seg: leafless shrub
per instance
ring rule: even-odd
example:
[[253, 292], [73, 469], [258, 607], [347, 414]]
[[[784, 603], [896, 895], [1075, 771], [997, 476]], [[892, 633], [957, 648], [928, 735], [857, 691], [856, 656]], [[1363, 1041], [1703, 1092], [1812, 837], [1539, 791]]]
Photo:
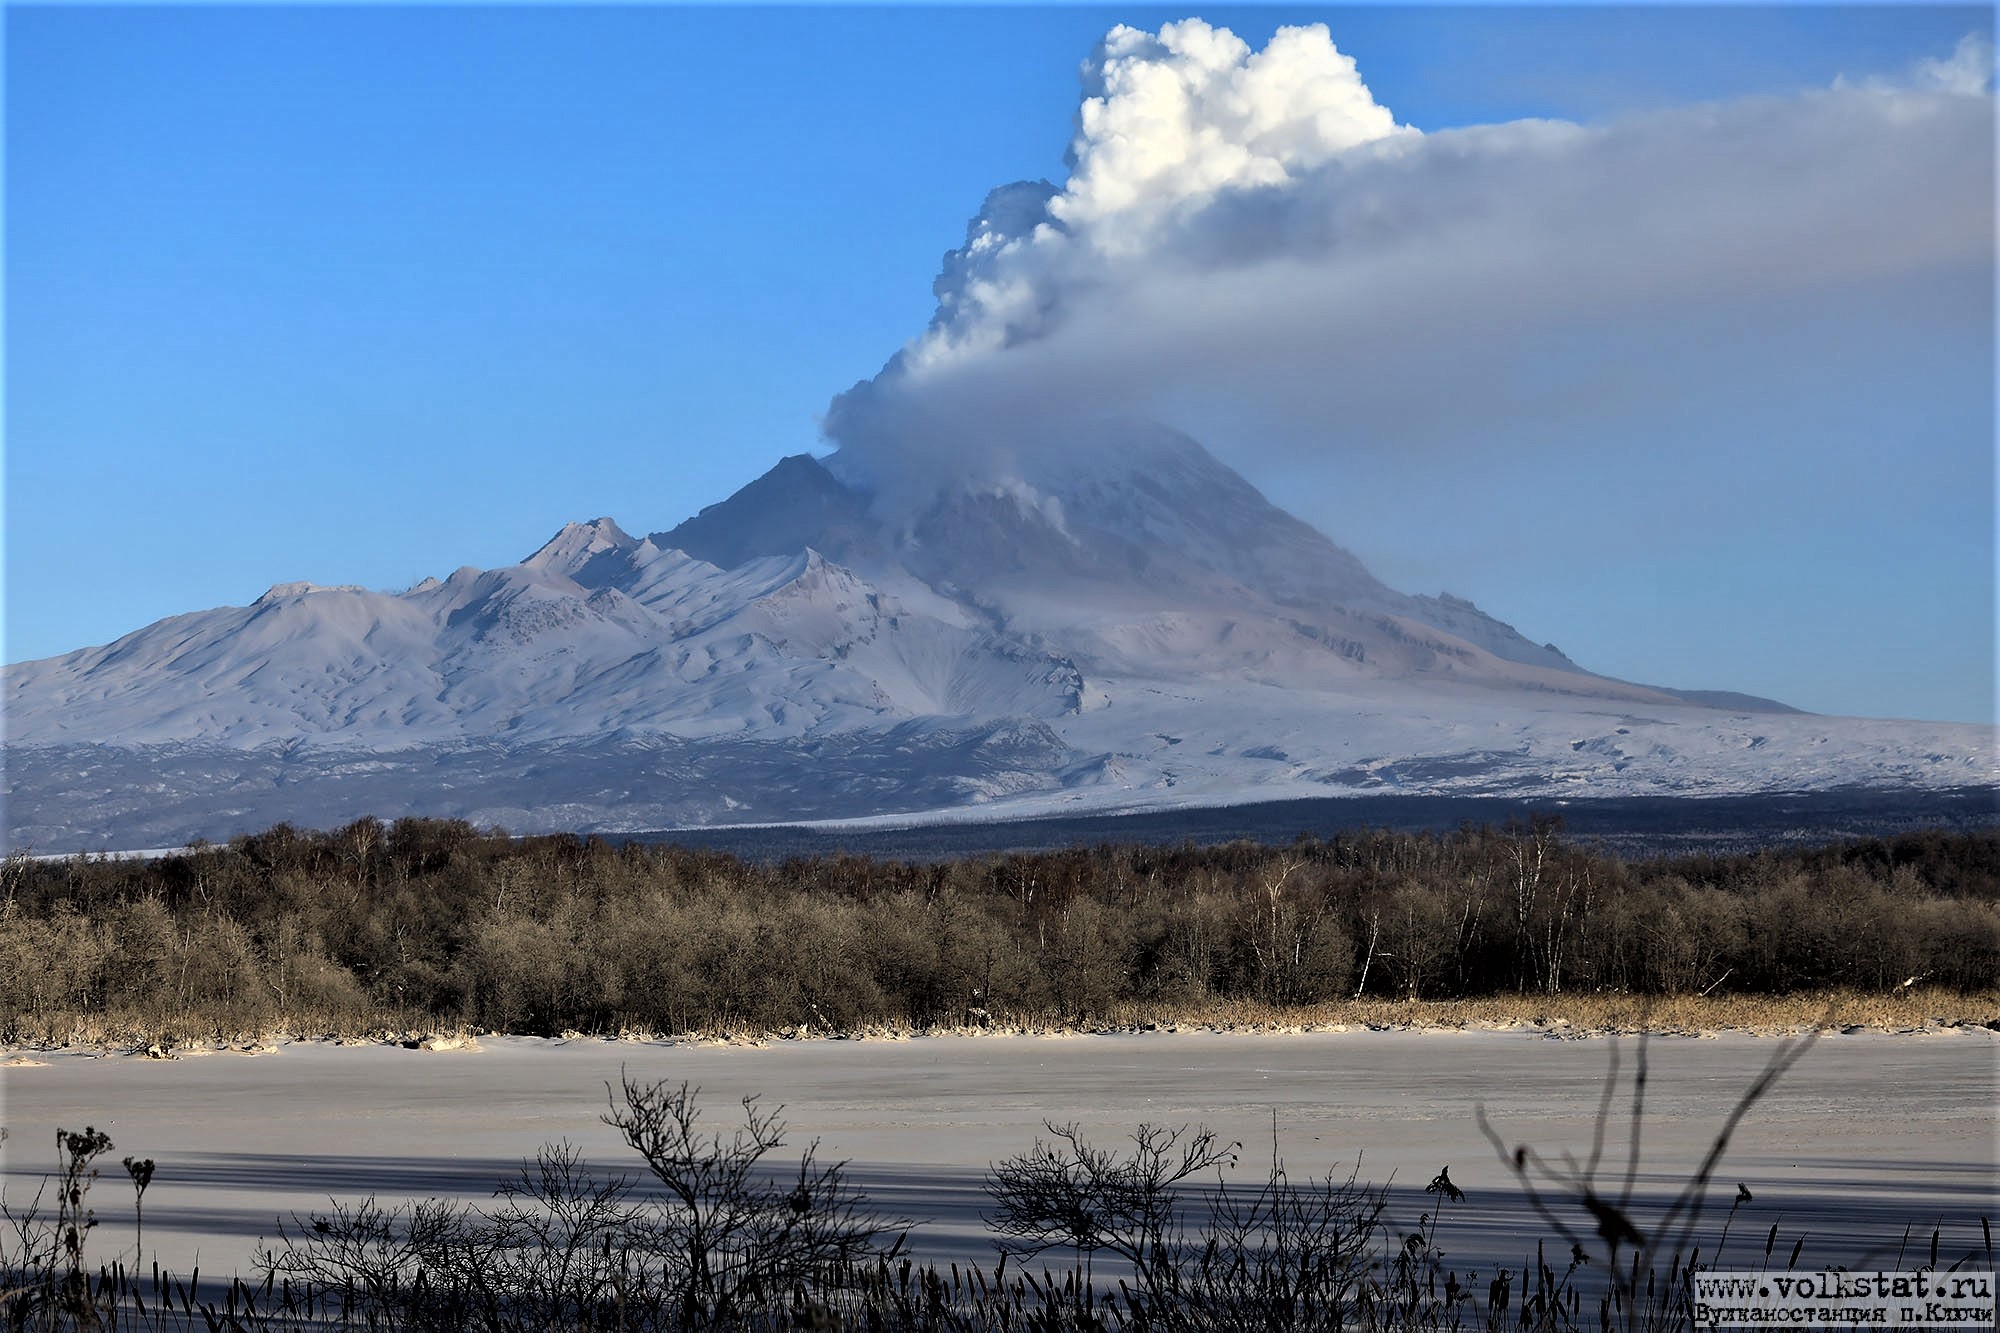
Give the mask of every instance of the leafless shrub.
[[1641, 1214], [1634, 1188], [1640, 1175], [1649, 1067], [1646, 1035], [1639, 1036], [1626, 1123], [1626, 1147], [1622, 1166], [1607, 1177], [1605, 1152], [1620, 1084], [1620, 1052], [1612, 1043], [1589, 1155], [1580, 1161], [1566, 1150], [1553, 1161], [1526, 1143], [1509, 1148], [1480, 1107], [1478, 1125], [1517, 1181], [1533, 1210], [1572, 1252], [1570, 1271], [1594, 1261], [1608, 1282], [1599, 1299], [1599, 1326], [1627, 1333], [1661, 1333], [1686, 1327], [1692, 1318], [1688, 1280], [1705, 1267], [1714, 1267], [1738, 1206], [1753, 1196], [1740, 1184], [1719, 1242], [1704, 1265], [1697, 1237], [1716, 1172], [1740, 1122], [1815, 1043], [1817, 1025], [1803, 1035], [1781, 1041], [1711, 1139], [1700, 1163], [1675, 1195], [1652, 1215]]
[[[1052, 1125], [1032, 1151], [996, 1163], [986, 1186], [995, 1208], [988, 1218], [1005, 1256], [1031, 1259], [1059, 1246], [1076, 1252], [1075, 1280], [1060, 1288], [1039, 1287], [1047, 1310], [1059, 1310], [1077, 1327], [1119, 1326], [1204, 1333], [1241, 1329], [1296, 1330], [1367, 1326], [1367, 1316], [1391, 1312], [1383, 1285], [1384, 1197], [1352, 1173], [1296, 1182], [1275, 1152], [1266, 1178], [1255, 1189], [1229, 1188], [1221, 1172], [1237, 1163], [1241, 1145], [1223, 1143], [1208, 1129], [1140, 1126], [1125, 1153], [1094, 1147], [1071, 1125]], [[1100, 1252], [1116, 1259], [1115, 1283], [1098, 1281], [1092, 1263]], [[1217, 1179], [1206, 1188], [1190, 1189], [1191, 1182], [1214, 1169]], [[1421, 1261], [1411, 1250], [1405, 1269]]]
[[845, 1177], [844, 1163], [817, 1162], [816, 1142], [805, 1149], [794, 1176], [775, 1178], [760, 1169], [764, 1158], [783, 1144], [786, 1127], [777, 1111], [761, 1111], [754, 1096], [743, 1099], [744, 1124], [727, 1138], [701, 1131], [697, 1088], [637, 1083], [628, 1077], [604, 1122], [618, 1130], [667, 1193], [667, 1205], [647, 1210], [635, 1232], [646, 1253], [677, 1268], [684, 1322], [723, 1321], [781, 1299], [795, 1287], [813, 1289], [837, 1284], [860, 1263], [900, 1251], [904, 1226], [870, 1213], [862, 1192]]
[[898, 1253], [902, 1227], [872, 1213], [839, 1164], [820, 1163], [809, 1146], [794, 1173], [773, 1174], [764, 1160], [784, 1144], [785, 1123], [746, 1098], [743, 1125], [727, 1135], [703, 1131], [696, 1088], [623, 1079], [604, 1118], [638, 1155], [660, 1190], [641, 1194], [629, 1176], [597, 1179], [568, 1145], [550, 1146], [498, 1191], [500, 1205], [477, 1210], [434, 1200], [385, 1209], [372, 1200], [295, 1220], [259, 1261], [264, 1273], [345, 1320], [413, 1330], [587, 1328], [727, 1329], [764, 1319], [800, 1300], [841, 1289]]

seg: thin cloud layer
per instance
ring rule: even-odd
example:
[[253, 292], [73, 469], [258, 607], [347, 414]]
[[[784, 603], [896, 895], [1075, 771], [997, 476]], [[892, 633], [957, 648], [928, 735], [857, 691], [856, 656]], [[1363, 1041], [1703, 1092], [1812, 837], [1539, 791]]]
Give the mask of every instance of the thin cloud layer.
[[[1993, 219], [1992, 50], [1976, 38], [1902, 79], [1680, 108], [1595, 126], [1537, 120], [1427, 133], [1396, 124], [1322, 25], [1281, 29], [1262, 51], [1193, 18], [1153, 34], [1116, 27], [1088, 63], [1066, 183], [1017, 183], [993, 191], [937, 281], [934, 320], [875, 377], [835, 399], [824, 425], [847, 465], [884, 481], [1006, 470], [1007, 460], [1081, 419], [1126, 413], [1247, 422], [1268, 448], [1474, 449], [1478, 424], [1497, 415], [1582, 410], [1538, 389], [1566, 350], [1614, 334], [1636, 360], [1607, 377], [1624, 406], [1673, 386], [1647, 382], [1648, 331], [1743, 319], [1777, 362], [1825, 334], [1786, 338], [1786, 318], [1823, 320], [1829, 296], [1845, 321], [1962, 316], [1936, 307], [1939, 283], [1990, 309]], [[1723, 374], [1755, 376], [1738, 347]]]

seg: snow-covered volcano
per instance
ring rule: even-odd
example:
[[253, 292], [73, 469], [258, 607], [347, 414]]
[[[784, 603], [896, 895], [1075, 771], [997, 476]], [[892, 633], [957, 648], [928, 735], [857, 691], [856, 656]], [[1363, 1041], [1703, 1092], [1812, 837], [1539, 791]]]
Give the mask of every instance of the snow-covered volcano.
[[149, 845], [291, 822], [323, 826], [365, 813], [457, 815], [518, 829], [638, 829], [713, 822], [878, 815], [975, 805], [1024, 813], [1397, 789], [1590, 795], [1993, 782], [1991, 728], [1817, 718], [1745, 696], [1643, 687], [1596, 676], [1458, 598], [1403, 595], [1379, 583], [1352, 554], [1276, 507], [1192, 440], [1154, 425], [1096, 427], [1088, 446], [1050, 441], [978, 476], [919, 487], [844, 457], [790, 457], [729, 499], [667, 531], [635, 539], [609, 519], [571, 524], [515, 567], [459, 571], [399, 593], [281, 583], [251, 604], [173, 616], [105, 646], [6, 668], [7, 826], [11, 846]]

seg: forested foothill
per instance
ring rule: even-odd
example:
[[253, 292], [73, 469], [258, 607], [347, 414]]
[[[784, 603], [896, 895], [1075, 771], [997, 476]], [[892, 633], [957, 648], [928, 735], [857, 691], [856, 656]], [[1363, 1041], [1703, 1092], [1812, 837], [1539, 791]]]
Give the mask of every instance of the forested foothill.
[[140, 1042], [449, 1031], [755, 1036], [1223, 1021], [1464, 1021], [1468, 1015], [1634, 1022], [1699, 1001], [1717, 1022], [1754, 1021], [1787, 997], [1796, 1013], [1844, 995], [1848, 1011], [1984, 1022], [2000, 1016], [2000, 832], [1936, 832], [1742, 855], [1628, 861], [1566, 840], [1555, 819], [1434, 834], [1366, 830], [1279, 845], [1113, 846], [911, 863], [840, 855], [762, 864], [718, 852], [567, 836], [511, 837], [459, 821], [364, 819], [325, 833], [286, 826], [156, 859], [9, 857], [0, 876], [0, 1042]]

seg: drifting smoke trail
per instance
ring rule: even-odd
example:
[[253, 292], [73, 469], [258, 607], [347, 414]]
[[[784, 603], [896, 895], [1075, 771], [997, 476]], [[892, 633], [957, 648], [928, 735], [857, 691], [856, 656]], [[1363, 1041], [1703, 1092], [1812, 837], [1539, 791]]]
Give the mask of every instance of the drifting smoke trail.
[[[1089, 62], [1065, 183], [1023, 182], [993, 190], [937, 281], [934, 320], [875, 376], [834, 400], [824, 425], [848, 470], [882, 481], [995, 470], [1088, 417], [1179, 412], [1225, 402], [1244, 407], [1272, 448], [1467, 449], [1484, 421], [1544, 410], [1533, 389], [1554, 349], [1607, 337], [1636, 342], [1614, 378], [1623, 403], [1676, 391], [1665, 369], [1648, 382], [1645, 329], [1812, 305], [1799, 296], [1867, 288], [1885, 308], [1924, 300], [1923, 281], [1962, 270], [1971, 290], [1990, 292], [1993, 212], [1991, 49], [1975, 38], [1904, 80], [1682, 108], [1598, 126], [1532, 120], [1426, 134], [1396, 124], [1322, 26], [1283, 28], [1258, 52], [1226, 30], [1192, 19], [1150, 33], [1116, 27]], [[1773, 357], [1788, 356], [1782, 327], [1767, 342]], [[1754, 376], [1759, 367], [1733, 364], [1713, 372]]]

